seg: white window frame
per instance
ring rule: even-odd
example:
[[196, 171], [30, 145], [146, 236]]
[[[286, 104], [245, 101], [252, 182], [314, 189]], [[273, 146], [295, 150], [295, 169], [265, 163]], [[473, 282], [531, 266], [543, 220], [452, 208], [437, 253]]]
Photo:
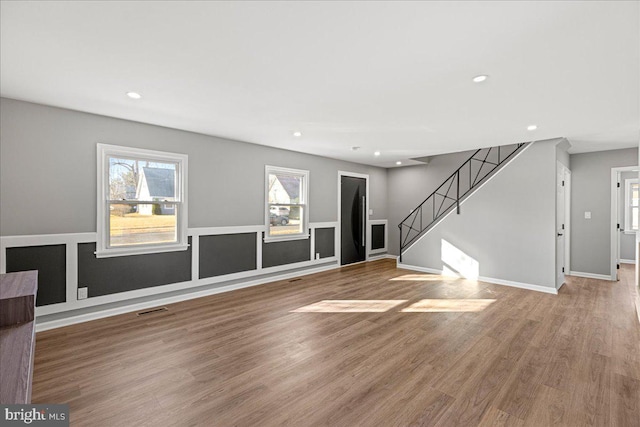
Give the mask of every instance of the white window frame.
[[[639, 181], [638, 178], [634, 178], [630, 179], [625, 179], [625, 184], [624, 213], [625, 217], [624, 230], [625, 234], [635, 234], [639, 229], [632, 229], [632, 209], [631, 202], [632, 192], [631, 188], [632, 184], [638, 184]], [[639, 209], [640, 212], [640, 206]]]
[[[184, 154], [173, 153], [98, 143], [97, 148], [97, 239], [95, 256], [99, 258], [157, 253], [187, 250], [189, 246], [187, 234], [188, 220], [187, 186], [188, 166], [188, 156]], [[109, 214], [109, 157], [117, 157], [176, 163], [177, 167], [176, 174], [176, 200], [171, 202], [176, 205], [176, 242], [113, 247], [108, 247], [109, 228], [108, 224]]]
[[[264, 197], [265, 203], [265, 233], [264, 242], [271, 242], [286, 241], [306, 239], [310, 238], [309, 229], [309, 175], [309, 170], [302, 170], [265, 165], [265, 193]], [[278, 174], [278, 173], [302, 176], [302, 192], [299, 203], [290, 205], [294, 206], [298, 206], [302, 207], [303, 216], [302, 221], [302, 232], [297, 234], [274, 236], [270, 235], [270, 207], [269, 198], [269, 174]]]

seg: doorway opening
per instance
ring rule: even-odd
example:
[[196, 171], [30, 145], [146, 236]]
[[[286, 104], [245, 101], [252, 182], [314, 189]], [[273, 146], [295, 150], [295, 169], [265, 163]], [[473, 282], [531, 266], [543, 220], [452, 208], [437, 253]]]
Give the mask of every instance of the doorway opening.
[[618, 271], [622, 263], [636, 264], [636, 233], [638, 229], [638, 214], [640, 207], [638, 207], [638, 172], [640, 168], [636, 166], [612, 168], [611, 185], [611, 280], [619, 280]]

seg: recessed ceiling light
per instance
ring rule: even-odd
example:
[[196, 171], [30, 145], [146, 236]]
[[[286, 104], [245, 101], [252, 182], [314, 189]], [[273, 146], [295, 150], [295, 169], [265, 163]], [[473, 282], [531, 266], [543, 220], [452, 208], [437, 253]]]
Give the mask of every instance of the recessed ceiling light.
[[296, 137], [301, 137], [302, 135], [303, 134], [299, 131], [295, 131], [294, 133], [293, 131], [293, 136]]
[[141, 99], [141, 95], [139, 93], [133, 92], [127, 92], [126, 94], [129, 98], [134, 99]]
[[476, 83], [484, 82], [488, 77], [488, 75], [477, 75], [471, 80]]
[[400, 165], [403, 163], [401, 161], [397, 161], [396, 164], [396, 165]]
[[379, 156], [381, 155], [380, 151], [375, 151], [374, 154], [374, 156]]
[[537, 129], [537, 125], [529, 125], [527, 128], [528, 131], [533, 131]]

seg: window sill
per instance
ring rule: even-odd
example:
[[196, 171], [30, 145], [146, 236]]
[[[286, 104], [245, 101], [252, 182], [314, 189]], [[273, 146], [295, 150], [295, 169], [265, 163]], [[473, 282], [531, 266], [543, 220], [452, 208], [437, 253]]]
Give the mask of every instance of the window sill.
[[125, 256], [138, 255], [161, 253], [170, 252], [183, 251], [189, 248], [189, 244], [175, 244], [171, 245], [152, 247], [126, 248], [99, 250], [95, 252], [96, 258], [105, 258]]
[[264, 243], [280, 242], [287, 241], [302, 240], [309, 239], [310, 235], [309, 234], [305, 234], [303, 235], [288, 236], [268, 237], [264, 237]]
[[624, 230], [623, 233], [629, 235], [634, 235], [638, 232], [635, 230]]

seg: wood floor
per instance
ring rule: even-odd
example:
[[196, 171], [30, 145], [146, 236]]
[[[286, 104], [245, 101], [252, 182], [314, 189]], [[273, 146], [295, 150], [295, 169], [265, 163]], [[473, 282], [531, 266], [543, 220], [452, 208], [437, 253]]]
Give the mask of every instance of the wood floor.
[[558, 296], [507, 287], [445, 278], [396, 269], [394, 260], [383, 260], [170, 305], [167, 312], [138, 317], [127, 314], [37, 334], [33, 403], [69, 403], [72, 426], [271, 426], [275, 425], [388, 426], [419, 425], [432, 426], [553, 425], [640, 426], [640, 328], [634, 307], [633, 268], [623, 268], [620, 283], [570, 277]]

